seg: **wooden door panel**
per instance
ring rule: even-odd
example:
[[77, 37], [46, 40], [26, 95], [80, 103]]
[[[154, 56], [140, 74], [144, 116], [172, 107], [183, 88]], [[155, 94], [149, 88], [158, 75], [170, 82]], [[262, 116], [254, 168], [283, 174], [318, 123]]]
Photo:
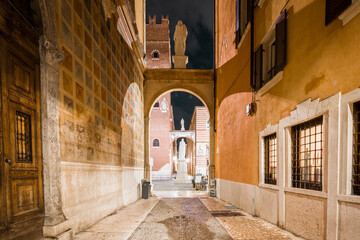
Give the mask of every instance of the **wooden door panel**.
[[38, 165], [39, 158], [38, 151], [40, 147], [37, 140], [38, 138], [39, 127], [36, 120], [37, 116], [36, 111], [13, 101], [9, 100], [9, 143], [10, 148], [7, 156], [9, 156], [11, 160], [11, 164], [9, 166], [9, 180], [8, 219], [11, 223], [35, 216], [41, 212], [40, 201], [41, 190], [39, 188], [39, 179], [41, 175]]
[[36, 103], [36, 80], [38, 77], [38, 66], [35, 60], [25, 55], [21, 48], [13, 44], [8, 44], [8, 49], [9, 47], [7, 59], [8, 83], [8, 88], [13, 92], [31, 100]]

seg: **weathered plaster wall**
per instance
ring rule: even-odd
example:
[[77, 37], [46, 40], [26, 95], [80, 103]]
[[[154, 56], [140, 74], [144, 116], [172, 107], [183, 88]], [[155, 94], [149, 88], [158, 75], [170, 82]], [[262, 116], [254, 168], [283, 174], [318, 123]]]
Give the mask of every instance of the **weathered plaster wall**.
[[60, 67], [60, 139], [61, 171], [63, 210], [75, 230], [84, 229], [122, 206], [138, 199], [140, 195], [139, 183], [143, 176], [144, 154], [143, 133], [144, 135], [142, 84], [143, 79], [142, 70], [132, 50], [123, 40], [116, 28], [117, 18], [116, 10], [110, 19], [106, 20], [101, 1], [62, 0], [57, 2], [56, 8], [60, 47], [64, 52], [65, 59]]

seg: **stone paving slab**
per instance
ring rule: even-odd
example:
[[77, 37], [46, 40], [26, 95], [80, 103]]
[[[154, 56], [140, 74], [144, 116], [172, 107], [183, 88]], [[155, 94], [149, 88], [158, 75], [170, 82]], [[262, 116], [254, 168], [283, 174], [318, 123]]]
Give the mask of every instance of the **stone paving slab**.
[[186, 239], [208, 240], [212, 239], [217, 240], [223, 240], [232, 239], [230, 235], [229, 235], [219, 222], [215, 219], [198, 198], [162, 198], [147, 217], [143, 223], [137, 228], [135, 232], [131, 235], [130, 240], [142, 240], [165, 239], [181, 240]]
[[88, 229], [84, 231], [77, 234], [75, 238], [77, 240], [124, 240], [128, 239], [135, 230], [141, 223], [146, 217], [156, 204], [158, 203], [159, 199], [154, 197], [146, 200], [145, 199], [141, 199], [132, 204], [105, 218]]
[[[208, 197], [205, 192], [187, 191], [156, 191], [155, 196], [147, 200], [142, 199], [126, 207], [114, 214], [107, 217], [83, 232], [78, 233], [75, 238], [77, 240], [108, 240], [139, 239], [144, 240], [149, 239], [153, 240], [174, 239], [174, 240], [187, 239], [204, 239], [208, 240], [215, 239], [268, 239], [272, 240], [279, 239], [288, 239], [299, 240], [301, 239], [282, 229], [261, 219], [254, 217], [227, 203], [217, 198]], [[242, 216], [234, 216], [230, 213], [236, 213]]]

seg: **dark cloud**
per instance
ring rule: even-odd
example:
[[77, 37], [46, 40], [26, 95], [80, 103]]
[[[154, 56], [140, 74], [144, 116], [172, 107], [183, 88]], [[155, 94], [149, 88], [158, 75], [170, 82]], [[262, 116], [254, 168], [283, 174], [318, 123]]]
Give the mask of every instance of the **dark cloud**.
[[176, 24], [177, 24], [178, 20], [182, 20], [188, 29], [188, 34], [186, 54], [189, 56], [189, 62], [186, 68], [193, 69], [213, 69], [213, 0], [177, 0], [179, 1], [171, 0], [147, 0], [147, 23], [148, 21], [148, 16], [157, 14], [157, 22], [161, 23], [161, 15], [168, 15], [170, 20], [170, 33], [172, 53], [174, 55], [174, 47], [173, 36]]

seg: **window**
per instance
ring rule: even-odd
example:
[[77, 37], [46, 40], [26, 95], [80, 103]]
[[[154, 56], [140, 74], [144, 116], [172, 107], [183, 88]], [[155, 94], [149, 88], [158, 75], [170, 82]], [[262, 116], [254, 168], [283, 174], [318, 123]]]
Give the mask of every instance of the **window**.
[[291, 128], [292, 142], [292, 187], [322, 191], [323, 153], [323, 116], [295, 126]]
[[354, 132], [353, 141], [353, 159], [352, 180], [352, 194], [356, 195], [360, 195], [360, 102], [355, 102], [353, 108], [353, 114], [354, 118], [353, 119], [354, 128], [353, 134]]
[[160, 147], [159, 139], [154, 139], [153, 142], [153, 147]]
[[283, 70], [286, 64], [286, 10], [284, 10], [279, 17], [276, 22], [275, 28], [270, 30], [265, 36], [261, 44], [255, 53], [255, 74], [254, 78], [255, 82], [250, 83], [256, 92], [274, 77], [278, 73]]
[[152, 58], [155, 59], [159, 59], [159, 52], [158, 51], [154, 51], [152, 54]]
[[277, 183], [277, 176], [276, 172], [277, 166], [277, 141], [276, 134], [271, 134], [273, 135], [266, 136], [264, 139], [264, 153], [265, 159], [264, 168], [265, 166], [264, 173], [264, 182], [268, 184], [272, 184], [276, 185]]
[[247, 25], [250, 21], [251, 13], [251, 0], [237, 0], [236, 3], [236, 38], [235, 40], [236, 48], [240, 42], [241, 39]]
[[342, 13], [352, 4], [352, 0], [326, 0], [326, 7], [325, 24], [327, 25], [331, 23], [334, 20]]
[[154, 105], [153, 107], [155, 108], [159, 108], [159, 102], [157, 101]]
[[16, 162], [27, 163], [32, 163], [32, 146], [31, 125], [31, 116], [22, 112], [18, 111], [16, 111], [16, 147], [17, 151]]

